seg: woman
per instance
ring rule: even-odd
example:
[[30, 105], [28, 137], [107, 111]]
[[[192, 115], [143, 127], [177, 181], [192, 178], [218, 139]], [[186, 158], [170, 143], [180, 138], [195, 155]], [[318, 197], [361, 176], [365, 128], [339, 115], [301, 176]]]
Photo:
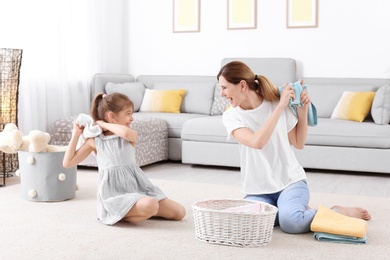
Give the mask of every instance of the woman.
[[[303, 106], [297, 108], [298, 113], [296, 117], [288, 105], [290, 100], [295, 100], [294, 88], [287, 83], [280, 94], [278, 90], [266, 77], [254, 74], [246, 64], [238, 61], [233, 61], [223, 66], [217, 76], [217, 78], [222, 89], [222, 96], [230, 101], [231, 108], [225, 111], [223, 115], [223, 122], [228, 132], [228, 139], [234, 139], [239, 142], [241, 161], [241, 178], [242, 190], [246, 195], [245, 199], [262, 201], [278, 207], [279, 211], [276, 222], [285, 233], [302, 233], [310, 231], [310, 225], [317, 211], [308, 206], [310, 195], [306, 181], [306, 173], [297, 160], [291, 146], [300, 149], [304, 149], [308, 128], [308, 110], [311, 101], [306, 91], [301, 92], [300, 100]], [[371, 217], [367, 210], [360, 208], [333, 206], [332, 210], [348, 216], [369, 220]]]

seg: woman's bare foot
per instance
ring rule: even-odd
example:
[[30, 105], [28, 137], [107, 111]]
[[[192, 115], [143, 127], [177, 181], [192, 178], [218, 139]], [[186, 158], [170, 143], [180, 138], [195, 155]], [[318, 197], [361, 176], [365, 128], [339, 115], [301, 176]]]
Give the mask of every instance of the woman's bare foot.
[[338, 206], [334, 206], [330, 209], [334, 210], [339, 213], [347, 216], [361, 219], [366, 220], [368, 220], [367, 221], [371, 219], [371, 216], [367, 210], [362, 208], [356, 207], [348, 207]]

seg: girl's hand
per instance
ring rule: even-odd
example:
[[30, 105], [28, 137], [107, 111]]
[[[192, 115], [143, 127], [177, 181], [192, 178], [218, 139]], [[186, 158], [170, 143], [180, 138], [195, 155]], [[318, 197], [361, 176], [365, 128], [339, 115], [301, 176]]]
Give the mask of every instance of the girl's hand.
[[104, 126], [106, 122], [102, 120], [99, 120], [95, 122], [95, 124], [100, 126], [101, 127], [103, 132], [107, 131], [107, 130]]
[[75, 119], [73, 123], [73, 134], [74, 136], [78, 136], [82, 135], [83, 131], [84, 131], [84, 127], [82, 125], [81, 127], [77, 124], [76, 119]]
[[290, 83], [286, 83], [286, 84], [281, 93], [280, 94], [280, 98], [279, 105], [283, 106], [281, 107], [286, 107], [289, 103], [290, 99], [295, 99], [295, 92], [293, 87], [288, 84]]

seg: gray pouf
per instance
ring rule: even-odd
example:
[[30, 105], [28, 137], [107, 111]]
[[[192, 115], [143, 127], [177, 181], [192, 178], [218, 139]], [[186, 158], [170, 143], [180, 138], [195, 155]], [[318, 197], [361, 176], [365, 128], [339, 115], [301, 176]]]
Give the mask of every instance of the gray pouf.
[[20, 151], [18, 152], [19, 160], [19, 174], [22, 192], [22, 197], [31, 201], [62, 201], [74, 198], [75, 197], [76, 187], [77, 167], [67, 168], [63, 168], [62, 163], [65, 152], [37, 153]]

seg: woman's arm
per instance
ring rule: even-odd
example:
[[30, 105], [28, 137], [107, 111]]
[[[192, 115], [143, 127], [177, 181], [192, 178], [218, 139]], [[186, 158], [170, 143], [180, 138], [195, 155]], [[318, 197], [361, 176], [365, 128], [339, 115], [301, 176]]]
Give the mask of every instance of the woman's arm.
[[255, 132], [252, 131], [248, 128], [239, 128], [233, 131], [232, 134], [235, 139], [242, 144], [254, 148], [259, 149], [263, 148], [270, 138], [275, 128], [282, 113], [285, 108], [289, 103], [290, 98], [295, 98], [295, 93], [293, 88], [292, 88], [287, 82], [281, 94], [279, 103], [269, 117], [265, 123]]
[[67, 149], [64, 156], [63, 163], [63, 167], [68, 168], [72, 167], [77, 165], [87, 157], [92, 151], [96, 152], [94, 139], [87, 139], [81, 147], [77, 150], [76, 149], [77, 144], [80, 136], [83, 132], [83, 128], [78, 126], [75, 119], [73, 126], [72, 136]]
[[107, 130], [121, 137], [130, 142], [135, 143], [137, 140], [138, 136], [137, 131], [134, 130], [126, 126], [118, 124], [112, 123], [108, 123], [104, 121], [100, 120], [99, 120], [95, 123], [98, 124], [101, 128], [102, 126], [103, 131], [107, 131]]
[[306, 91], [302, 91], [300, 98], [301, 98], [301, 102], [305, 105], [301, 107], [298, 106], [298, 122], [294, 128], [290, 131], [288, 135], [290, 143], [296, 148], [299, 149], [303, 149], [305, 145], [308, 131], [308, 110], [311, 103], [310, 98], [307, 93]]

